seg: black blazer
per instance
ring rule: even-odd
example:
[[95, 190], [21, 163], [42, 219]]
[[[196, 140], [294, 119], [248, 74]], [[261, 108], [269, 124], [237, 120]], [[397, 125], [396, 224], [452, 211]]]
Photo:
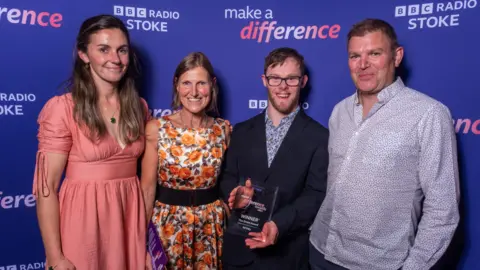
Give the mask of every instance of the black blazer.
[[327, 129], [300, 110], [291, 125], [269, 169], [267, 161], [265, 112], [248, 120], [235, 125], [231, 137], [230, 145], [227, 151], [219, 184], [224, 201], [228, 200], [230, 192], [237, 186], [241, 177], [250, 177], [254, 183], [264, 186], [278, 186], [279, 190], [276, 205], [272, 219], [278, 227], [279, 233], [276, 244], [267, 248], [251, 250], [245, 245], [245, 238], [225, 232], [222, 256], [224, 263], [237, 266], [247, 265], [255, 261], [255, 266], [264, 269], [308, 269], [309, 228], [313, 222], [326, 194], [328, 159], [328, 140], [329, 134]]

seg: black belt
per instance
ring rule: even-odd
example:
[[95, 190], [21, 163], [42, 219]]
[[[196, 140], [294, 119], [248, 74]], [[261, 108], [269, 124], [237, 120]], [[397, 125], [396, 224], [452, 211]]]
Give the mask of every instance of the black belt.
[[160, 202], [166, 204], [172, 205], [187, 206], [196, 206], [208, 204], [213, 202], [219, 199], [219, 192], [217, 186], [207, 189], [185, 190], [174, 189], [161, 186], [157, 185], [156, 191], [156, 195], [155, 199]]

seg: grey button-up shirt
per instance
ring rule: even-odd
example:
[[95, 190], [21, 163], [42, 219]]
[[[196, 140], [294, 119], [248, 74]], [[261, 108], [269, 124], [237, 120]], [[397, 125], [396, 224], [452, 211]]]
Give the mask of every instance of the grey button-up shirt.
[[277, 127], [274, 126], [272, 121], [269, 117], [267, 111], [265, 111], [266, 137], [266, 142], [268, 161], [269, 168], [275, 156], [289, 129], [300, 109], [299, 105], [295, 110], [283, 118], [282, 119]]
[[399, 77], [395, 82], [379, 93], [377, 102], [366, 117], [362, 116], [362, 106], [355, 93], [335, 106], [329, 121], [330, 136], [328, 181], [326, 197], [312, 226], [310, 241], [329, 261], [349, 269], [383, 270], [388, 269], [429, 269], [444, 252], [450, 242], [459, 220], [458, 204], [459, 194], [456, 142], [451, 114], [444, 105], [426, 95], [405, 86]]

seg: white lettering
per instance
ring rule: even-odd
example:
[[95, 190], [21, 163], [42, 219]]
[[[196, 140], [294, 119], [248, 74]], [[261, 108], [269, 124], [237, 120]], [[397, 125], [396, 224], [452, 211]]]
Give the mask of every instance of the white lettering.
[[478, 3], [477, 4], [477, 0], [465, 0], [462, 2], [463, 1], [458, 1], [443, 3], [438, 3], [437, 6], [437, 12], [443, 12], [456, 10], [465, 9], [472, 9], [476, 7]]
[[128, 21], [127, 19], [127, 28], [130, 30], [138, 30], [149, 31], [164, 32], [168, 32], [167, 27], [167, 22], [161, 22], [145, 21], [129, 19]]
[[37, 263], [30, 264], [26, 264], [20, 265], [20, 270], [26, 270], [41, 269], [45, 269], [45, 262], [35, 262]]
[[302, 107], [304, 110], [308, 110], [309, 108], [309, 104], [306, 102], [305, 101], [302, 105]]
[[19, 208], [23, 206], [28, 207], [33, 207], [36, 205], [36, 201], [34, 196], [33, 194], [25, 195], [6, 196], [2, 196], [4, 192], [0, 191], [0, 208], [6, 209]]
[[154, 109], [153, 114], [150, 109], [150, 113], [151, 113], [153, 117], [160, 117], [168, 115], [171, 115], [173, 113], [172, 110], [167, 109], [161, 110], [163, 109]]
[[150, 18], [171, 19], [179, 19], [180, 17], [180, 13], [175, 11], [163, 11], [159, 10], [157, 11], [153, 10], [149, 10], [149, 16]]
[[36, 100], [36, 96], [34, 94], [30, 93], [15, 93], [17, 94], [12, 93], [8, 94], [9, 93], [0, 93], [0, 101], [10, 102], [14, 101], [15, 102], [19, 102], [24, 101], [33, 102]]
[[23, 109], [22, 105], [0, 105], [0, 115], [23, 115]]
[[459, 14], [452, 14], [454, 15], [449, 15], [434, 17], [436, 16], [430, 17], [413, 18], [409, 20], [409, 25], [408, 29], [412, 30], [415, 29], [432, 28], [436, 28], [454, 26], [458, 26], [459, 24]]
[[257, 20], [262, 18], [262, 11], [259, 9], [252, 9], [248, 6], [244, 9], [225, 9], [225, 11], [224, 15], [225, 19], [257, 19]]
[[241, 218], [244, 219], [249, 220], [254, 222], [258, 222], [259, 220], [259, 218], [254, 217], [242, 214], [241, 213]]

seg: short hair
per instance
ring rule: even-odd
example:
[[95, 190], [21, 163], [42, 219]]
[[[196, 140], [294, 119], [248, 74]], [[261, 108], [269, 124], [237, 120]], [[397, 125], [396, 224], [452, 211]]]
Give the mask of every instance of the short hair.
[[283, 48], [278, 48], [270, 52], [266, 58], [265, 59], [264, 70], [264, 74], [266, 74], [267, 69], [270, 67], [274, 68], [275, 67], [279, 65], [281, 65], [285, 62], [287, 58], [291, 57], [297, 61], [300, 67], [301, 75], [305, 75], [305, 68], [304, 57], [296, 50], [292, 48], [286, 47], [281, 47]]
[[390, 24], [383, 20], [379, 19], [367, 18], [353, 25], [348, 33], [347, 37], [347, 49], [350, 39], [353, 37], [362, 37], [367, 34], [379, 31], [383, 33], [389, 39], [392, 52], [400, 46], [397, 40], [397, 36], [395, 30]]
[[175, 110], [180, 109], [181, 105], [180, 97], [176, 88], [179, 78], [185, 73], [189, 71], [198, 67], [202, 67], [208, 72], [209, 80], [212, 84], [211, 91], [211, 99], [209, 103], [206, 108], [206, 112], [212, 112], [218, 115], [217, 100], [218, 92], [218, 88], [214, 80], [215, 76], [212, 64], [204, 53], [200, 52], [192, 52], [182, 59], [175, 71], [173, 79], [173, 94], [172, 109]]

